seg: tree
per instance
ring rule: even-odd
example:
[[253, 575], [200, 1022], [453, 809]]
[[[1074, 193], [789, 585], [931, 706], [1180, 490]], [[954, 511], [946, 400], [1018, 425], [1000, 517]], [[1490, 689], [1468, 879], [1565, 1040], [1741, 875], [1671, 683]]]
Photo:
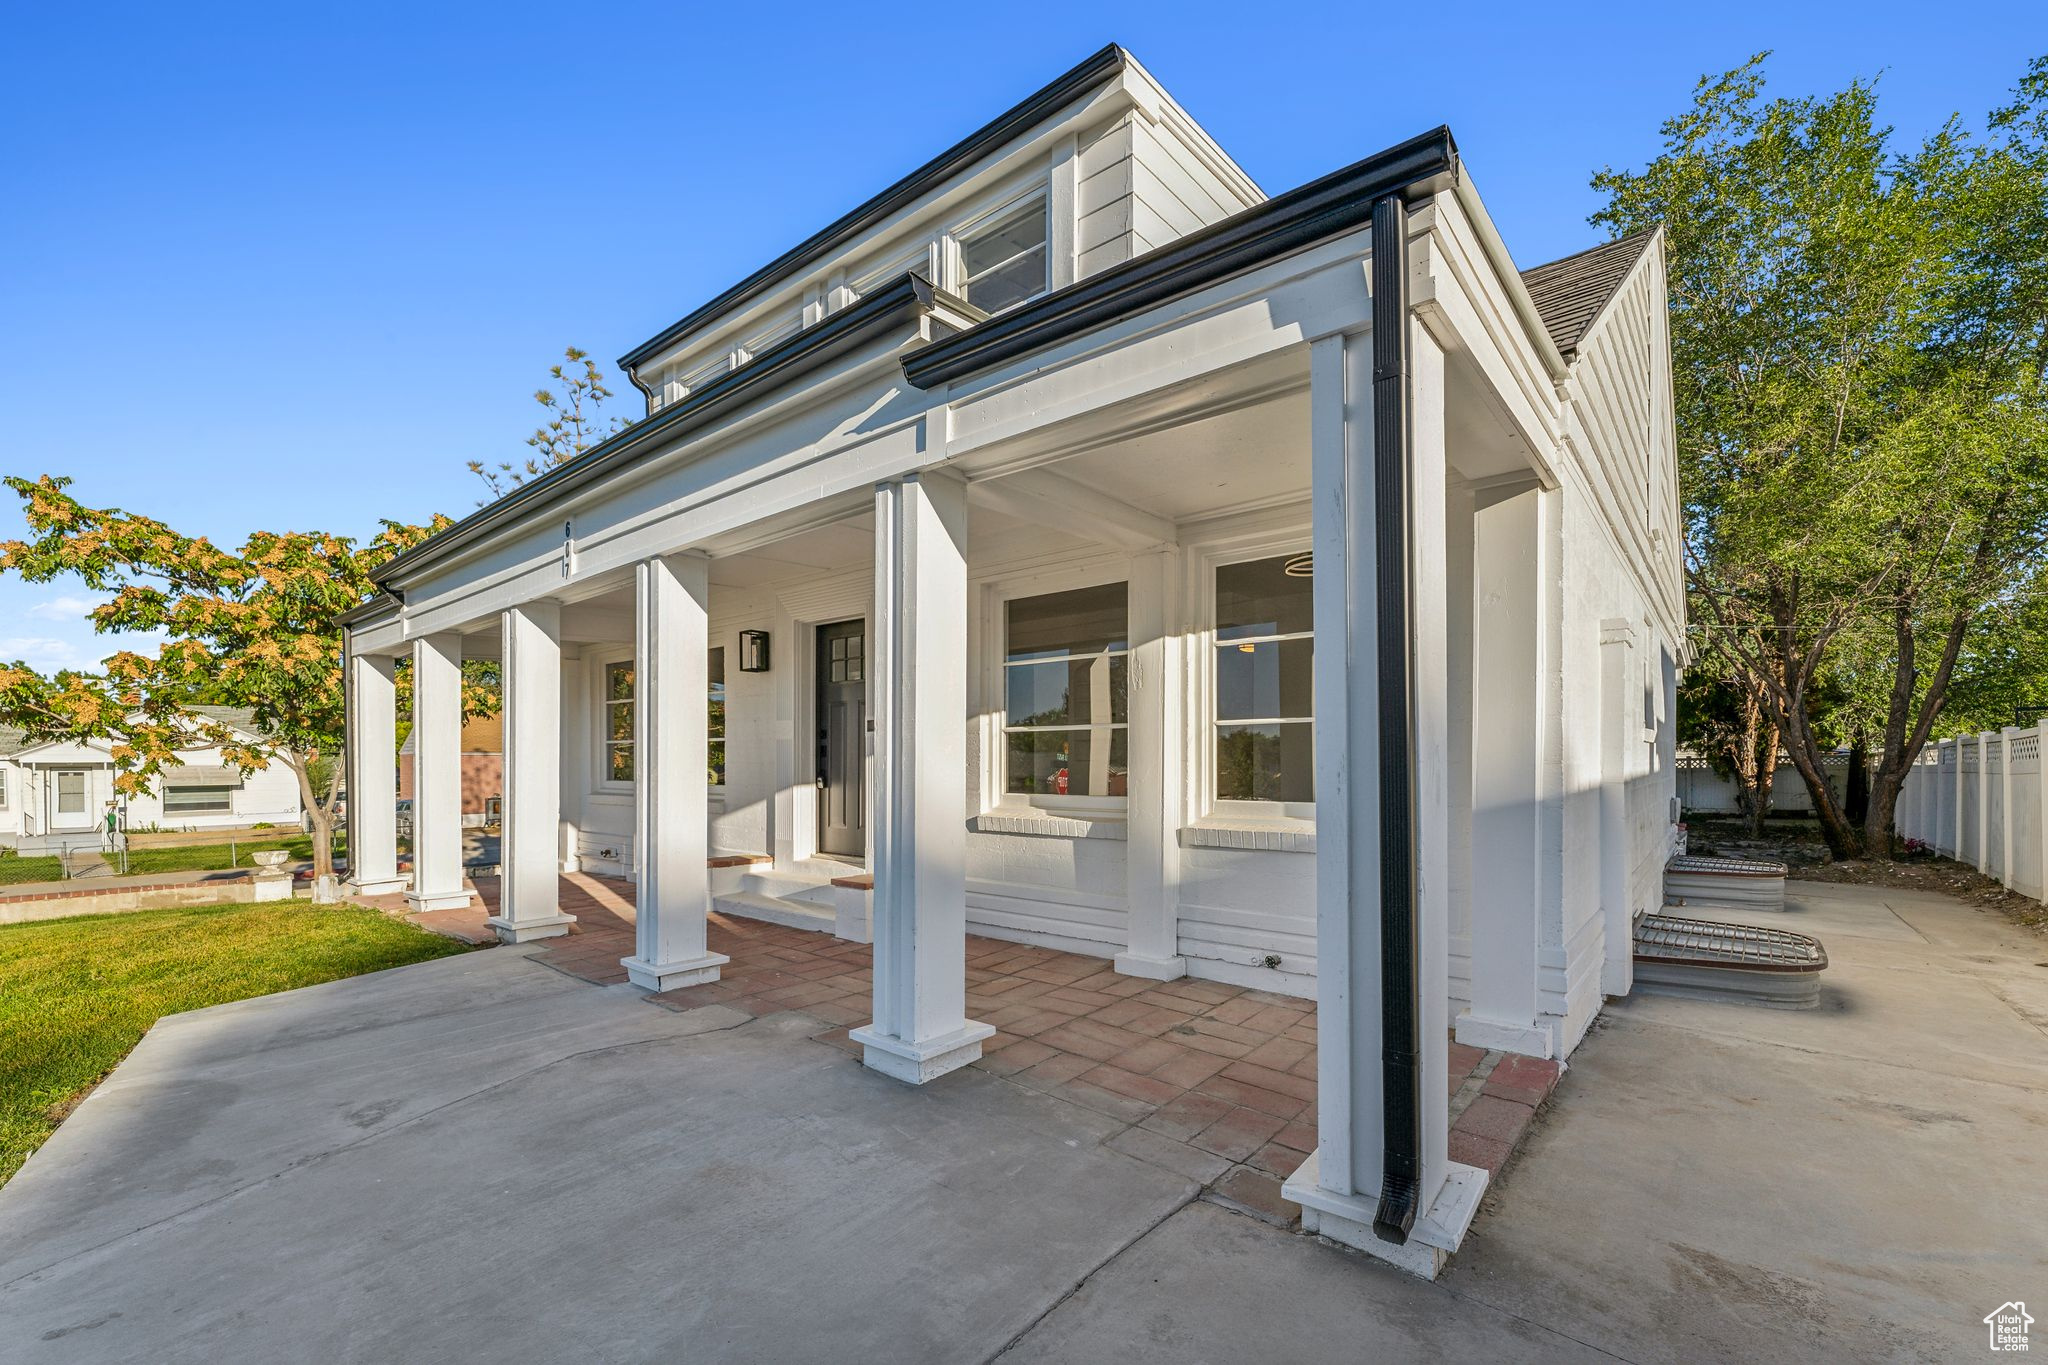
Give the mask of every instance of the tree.
[[[112, 739], [117, 790], [137, 795], [185, 749], [219, 745], [227, 762], [246, 769], [279, 762], [294, 774], [311, 828], [316, 880], [331, 878], [334, 814], [342, 780], [344, 709], [341, 630], [335, 619], [375, 591], [370, 573], [380, 564], [449, 523], [444, 516], [423, 527], [389, 522], [366, 544], [319, 532], [257, 532], [235, 553], [119, 508], [87, 508], [68, 492], [69, 478], [4, 479], [22, 500], [31, 538], [0, 543], [0, 569], [38, 583], [73, 574], [90, 588], [113, 595], [90, 616], [98, 632], [162, 632], [167, 638], [153, 657], [126, 650], [106, 659], [103, 674], [62, 671], [47, 679], [20, 661], [0, 667], [0, 719], [38, 739]], [[253, 740], [193, 709], [206, 703], [252, 710], [258, 734]], [[489, 712], [496, 700], [473, 679], [464, 696], [467, 711]]]
[[479, 460], [469, 461], [467, 467], [487, 485], [491, 501], [566, 463], [632, 425], [632, 419], [621, 414], [603, 415], [602, 406], [615, 395], [604, 383], [603, 371], [584, 351], [572, 346], [565, 349], [565, 361], [549, 368], [555, 387], [538, 389], [533, 398], [550, 414], [525, 442], [535, 452], [518, 465], [506, 460], [493, 466]]
[[[1942, 716], [1974, 632], [2037, 582], [2048, 533], [2048, 265], [2039, 249], [2048, 216], [2048, 61], [2036, 61], [2011, 104], [1990, 117], [1991, 143], [1976, 143], [1953, 122], [1903, 152], [1877, 120], [1874, 86], [1861, 82], [1825, 99], [1764, 99], [1762, 57], [1699, 86], [1692, 109], [1664, 125], [1664, 149], [1642, 172], [1602, 171], [1592, 181], [1609, 199], [1593, 220], [1623, 233], [1663, 224], [1671, 260], [1670, 307], [1686, 561], [1691, 612], [1736, 686], [1755, 692], [1809, 791], [1826, 840], [1836, 857], [1889, 857], [1898, 787]], [[1847, 712], [1844, 736], [1863, 735], [1873, 762], [1864, 821], [1855, 825], [1825, 779], [1819, 699], [1826, 689]]]

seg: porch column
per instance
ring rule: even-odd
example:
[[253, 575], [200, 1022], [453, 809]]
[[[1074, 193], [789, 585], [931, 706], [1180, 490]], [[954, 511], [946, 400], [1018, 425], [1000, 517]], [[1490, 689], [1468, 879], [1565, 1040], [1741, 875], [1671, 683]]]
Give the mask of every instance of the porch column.
[[700, 552], [685, 553], [642, 561], [636, 568], [635, 755], [636, 954], [622, 961], [633, 984], [657, 992], [714, 981], [729, 958], [708, 950], [708, 559]]
[[396, 813], [397, 762], [395, 660], [389, 657], [360, 655], [351, 651], [348, 659], [347, 690], [349, 885], [355, 895], [370, 896], [400, 892], [407, 886], [397, 871]]
[[873, 1022], [851, 1032], [869, 1067], [914, 1085], [927, 1082], [978, 1058], [993, 1027], [965, 1018], [965, 896], [967, 597], [966, 562], [967, 508], [964, 484], [948, 472], [929, 472], [878, 486], [876, 500], [877, 591], [870, 631], [870, 712], [875, 732], [871, 826], [874, 883]]
[[1132, 556], [1129, 597], [1131, 652], [1127, 690], [1129, 710], [1127, 804], [1127, 950], [1114, 958], [1116, 971], [1161, 981], [1186, 976], [1186, 960], [1177, 953], [1177, 903], [1180, 865], [1178, 835], [1183, 798], [1183, 673], [1175, 584], [1176, 555], [1162, 549]]
[[460, 736], [462, 720], [462, 636], [451, 632], [418, 637], [413, 645], [413, 726], [414, 748], [412, 889], [407, 898], [416, 911], [427, 911], [467, 906], [474, 895], [463, 882], [462, 855]]
[[561, 709], [560, 607], [552, 602], [536, 602], [504, 610], [501, 620], [501, 673], [503, 689], [504, 791], [501, 837], [501, 897], [497, 915], [488, 921], [502, 942], [514, 943], [566, 934], [575, 917], [560, 912], [559, 884]]
[[[1404, 253], [1375, 263], [1375, 325], [1405, 328], [1406, 365], [1387, 364], [1377, 385], [1369, 336], [1322, 337], [1311, 345], [1311, 431], [1314, 579], [1317, 854], [1318, 1148], [1285, 1185], [1285, 1196], [1303, 1206], [1303, 1226], [1433, 1279], [1475, 1214], [1486, 1172], [1448, 1160], [1448, 753], [1444, 395], [1444, 353], [1399, 303], [1400, 288], [1387, 282], [1405, 277]], [[1376, 467], [1376, 387], [1392, 402], [1406, 397], [1408, 544], [1409, 791], [1383, 791], [1376, 493], [1394, 473]], [[1383, 1030], [1382, 861], [1382, 799], [1410, 803], [1415, 1033], [1412, 1060], [1393, 1055]], [[1386, 1173], [1387, 1111], [1417, 1115], [1415, 1218], [1405, 1237], [1375, 1228]], [[1375, 213], [1375, 256], [1386, 225], [1401, 232], [1405, 214]], [[1390, 1105], [1387, 1084], [1397, 1077], [1414, 1086]]]
[[1472, 817], [1473, 861], [1470, 1007], [1456, 1020], [1457, 1039], [1469, 1045], [1547, 1058], [1554, 1053], [1550, 1033], [1540, 1025], [1538, 954], [1542, 868], [1540, 849], [1545, 682], [1554, 663], [1547, 656], [1543, 618], [1548, 566], [1545, 562], [1545, 494], [1532, 487], [1481, 506], [1476, 515]]

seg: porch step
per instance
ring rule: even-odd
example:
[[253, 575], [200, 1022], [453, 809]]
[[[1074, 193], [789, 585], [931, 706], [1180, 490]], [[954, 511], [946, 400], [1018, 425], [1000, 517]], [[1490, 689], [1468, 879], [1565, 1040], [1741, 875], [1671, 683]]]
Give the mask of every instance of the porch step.
[[1775, 911], [1784, 910], [1787, 866], [1777, 861], [1728, 859], [1682, 854], [1668, 861], [1665, 873], [1665, 902], [1674, 905], [1699, 905]]
[[711, 902], [714, 912], [749, 918], [791, 927], [830, 934], [836, 931], [837, 916], [830, 900], [822, 905], [792, 897], [770, 895], [755, 891], [735, 891], [716, 894]]

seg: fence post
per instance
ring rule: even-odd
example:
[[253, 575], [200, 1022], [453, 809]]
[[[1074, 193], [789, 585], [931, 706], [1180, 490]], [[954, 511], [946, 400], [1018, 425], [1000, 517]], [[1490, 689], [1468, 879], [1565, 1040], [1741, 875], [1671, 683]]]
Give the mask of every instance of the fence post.
[[2013, 864], [2014, 860], [2012, 764], [2014, 739], [2019, 732], [2017, 727], [2008, 726], [2001, 729], [2001, 757], [2000, 772], [2001, 794], [2001, 852], [2000, 881], [2008, 891], [2013, 887]]

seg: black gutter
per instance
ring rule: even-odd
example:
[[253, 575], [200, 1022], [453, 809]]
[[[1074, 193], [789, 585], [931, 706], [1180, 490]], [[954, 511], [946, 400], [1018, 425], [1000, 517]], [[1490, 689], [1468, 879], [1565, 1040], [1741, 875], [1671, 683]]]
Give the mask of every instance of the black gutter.
[[906, 274], [779, 344], [668, 409], [629, 428], [386, 562], [372, 576], [389, 593], [390, 583], [477, 540], [494, 529], [603, 476], [661, 444], [722, 417], [731, 410], [872, 339], [884, 329], [903, 323], [920, 306], [940, 296], [920, 277]]
[[720, 315], [735, 309], [833, 251], [845, 242], [906, 208], [1069, 103], [1108, 82], [1123, 70], [1130, 57], [1120, 46], [1111, 43], [1016, 106], [861, 205], [619, 358], [617, 364], [631, 376], [635, 366]]
[[1415, 792], [1411, 751], [1412, 695], [1409, 472], [1410, 457], [1407, 208], [1398, 193], [1376, 199], [1371, 208], [1372, 409], [1375, 482], [1375, 553], [1380, 819], [1380, 888], [1383, 1174], [1373, 1231], [1384, 1241], [1404, 1245], [1414, 1225], [1421, 1182], [1420, 1092], [1416, 917], [1413, 890]]
[[1369, 224], [1375, 202], [1390, 193], [1412, 200], [1448, 187], [1457, 176], [1457, 150], [1447, 127], [1440, 127], [1387, 150], [974, 327], [909, 354], [902, 363], [906, 377], [915, 387], [930, 389], [1028, 355], [1066, 338], [1118, 321], [1280, 256]]

